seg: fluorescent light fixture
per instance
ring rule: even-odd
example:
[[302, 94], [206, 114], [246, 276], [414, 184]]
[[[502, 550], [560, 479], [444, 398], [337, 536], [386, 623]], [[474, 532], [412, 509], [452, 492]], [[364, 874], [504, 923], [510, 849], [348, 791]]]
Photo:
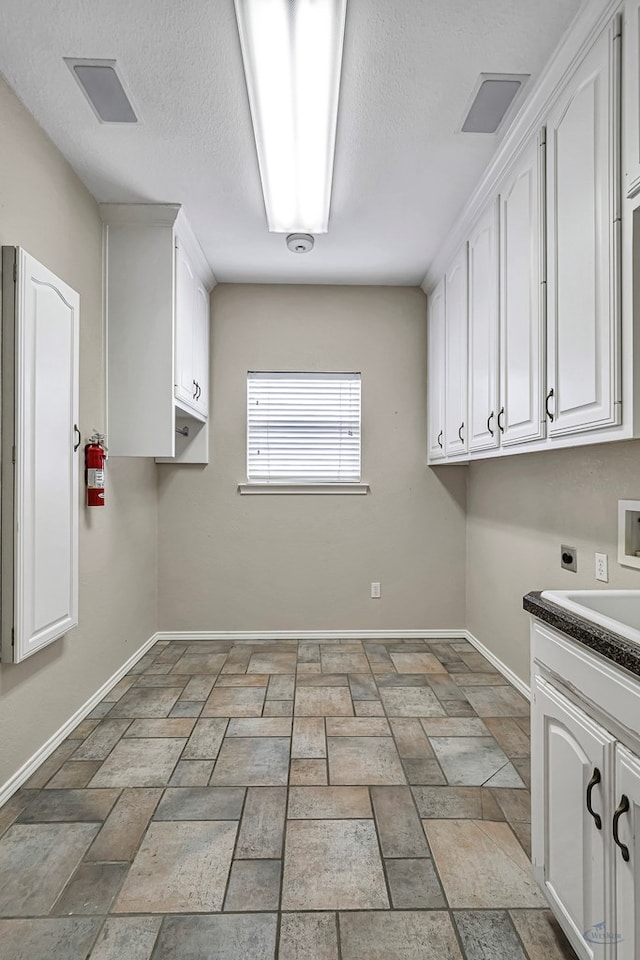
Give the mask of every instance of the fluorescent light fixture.
[[328, 226], [346, 9], [346, 0], [234, 0], [268, 224], [271, 232], [326, 233]]
[[137, 123], [138, 119], [128, 96], [121, 78], [116, 72], [116, 60], [96, 60], [69, 58], [64, 59], [97, 117], [101, 123]]
[[507, 114], [512, 113], [511, 108], [515, 103], [530, 76], [531, 75], [499, 74], [489, 74], [483, 73], [476, 84], [470, 100], [468, 111], [459, 132], [468, 133], [495, 133], [501, 125]]

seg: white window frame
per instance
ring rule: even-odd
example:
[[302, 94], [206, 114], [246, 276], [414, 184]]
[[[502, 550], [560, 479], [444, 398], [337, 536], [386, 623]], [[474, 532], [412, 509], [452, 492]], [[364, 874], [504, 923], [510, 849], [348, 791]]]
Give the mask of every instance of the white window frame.
[[340, 480], [310, 479], [279, 477], [261, 477], [256, 475], [255, 460], [251, 456], [251, 398], [255, 391], [256, 381], [269, 380], [321, 382], [345, 380], [357, 381], [361, 386], [361, 373], [277, 371], [249, 371], [247, 375], [247, 432], [246, 436], [247, 482], [238, 484], [238, 489], [241, 494], [363, 494], [369, 493], [369, 485], [361, 481], [362, 460], [361, 455], [361, 430], [362, 416], [360, 391], [357, 400], [357, 411], [359, 419], [359, 428], [357, 440], [360, 474], [356, 480]]

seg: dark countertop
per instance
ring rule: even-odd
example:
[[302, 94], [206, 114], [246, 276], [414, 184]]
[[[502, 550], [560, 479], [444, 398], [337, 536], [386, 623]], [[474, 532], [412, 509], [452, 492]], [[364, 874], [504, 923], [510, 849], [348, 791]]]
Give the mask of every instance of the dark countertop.
[[542, 598], [540, 592], [531, 592], [523, 597], [523, 608], [530, 614], [597, 653], [640, 677], [640, 646], [612, 632]]

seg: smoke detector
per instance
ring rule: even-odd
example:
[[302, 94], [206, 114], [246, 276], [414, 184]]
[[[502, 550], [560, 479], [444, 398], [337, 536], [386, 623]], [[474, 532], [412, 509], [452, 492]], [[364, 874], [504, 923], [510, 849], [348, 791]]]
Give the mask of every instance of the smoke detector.
[[287, 235], [286, 243], [289, 250], [294, 253], [303, 254], [311, 251], [314, 246], [314, 238], [311, 234], [297, 233]]

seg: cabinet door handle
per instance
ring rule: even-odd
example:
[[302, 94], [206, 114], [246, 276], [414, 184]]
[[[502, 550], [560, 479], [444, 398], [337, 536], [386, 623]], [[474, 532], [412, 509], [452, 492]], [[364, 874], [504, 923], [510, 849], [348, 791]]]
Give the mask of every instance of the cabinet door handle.
[[549, 391], [546, 397], [545, 404], [545, 410], [547, 418], [552, 422], [554, 421], [554, 416], [551, 412], [549, 408], [549, 402], [554, 396], [554, 391], [553, 386]]
[[501, 433], [505, 432], [503, 423], [501, 418], [505, 415], [505, 409], [503, 405], [499, 412], [497, 420], [498, 426]]
[[442, 438], [443, 434], [443, 430], [441, 430], [438, 436], [437, 441], [441, 449], [443, 449], [443, 446], [441, 438]]
[[592, 792], [595, 786], [601, 782], [601, 774], [599, 769], [595, 767], [591, 778], [587, 786], [586, 793], [586, 806], [589, 813], [593, 818], [595, 825], [598, 830], [601, 830], [602, 826], [602, 821], [600, 815], [592, 808]]
[[628, 797], [623, 794], [613, 817], [613, 838], [617, 846], [620, 848], [623, 860], [627, 863], [630, 858], [629, 847], [620, 841], [618, 831], [618, 824], [620, 817], [630, 809], [630, 803]]
[[464, 440], [462, 436], [462, 431], [464, 427], [464, 421], [463, 421], [460, 426], [458, 432], [459, 438], [462, 444], [463, 442], [464, 444]]
[[77, 436], [77, 441], [73, 447], [75, 453], [80, 446], [82, 441], [82, 436], [77, 424], [74, 424], [74, 431]]
[[494, 418], [494, 411], [492, 411], [487, 420], [487, 430], [493, 438], [494, 434], [494, 430], [490, 427], [491, 422]]
[[195, 378], [192, 382], [194, 388], [192, 396], [193, 399], [196, 399], [197, 393], [197, 384], [195, 380]]

